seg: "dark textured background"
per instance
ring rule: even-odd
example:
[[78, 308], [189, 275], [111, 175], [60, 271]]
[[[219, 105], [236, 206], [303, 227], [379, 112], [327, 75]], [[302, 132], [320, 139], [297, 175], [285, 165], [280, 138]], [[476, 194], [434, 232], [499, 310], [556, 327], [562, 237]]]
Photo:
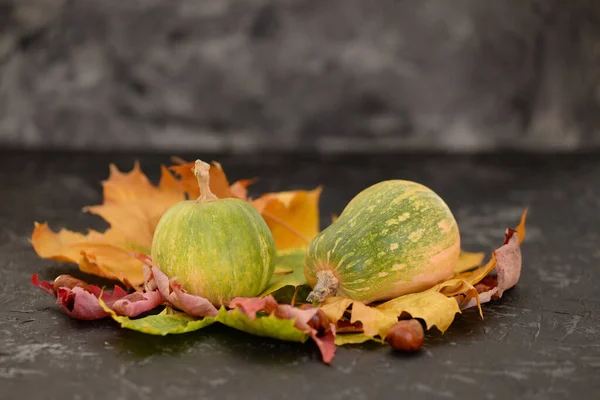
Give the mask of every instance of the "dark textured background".
[[166, 156], [124, 154], [0, 153], [0, 187], [6, 189], [0, 197], [0, 400], [241, 400], [402, 400], [406, 399], [447, 400], [527, 400], [600, 399], [600, 302], [597, 295], [600, 284], [600, 158], [595, 155], [534, 156], [496, 155], [466, 156], [322, 156], [318, 157], [239, 155], [205, 157], [222, 161], [231, 179], [260, 176], [254, 193], [287, 188], [312, 188], [316, 182], [325, 184], [321, 204], [322, 223], [328, 223], [358, 191], [380, 180], [401, 177], [424, 183], [441, 195], [452, 209], [461, 230], [461, 242], [465, 249], [486, 252], [502, 243], [504, 227], [516, 225], [525, 206], [530, 208], [526, 240], [523, 246], [523, 269], [519, 285], [505, 294], [501, 300], [483, 305], [483, 321], [474, 308], [459, 315], [444, 336], [433, 329], [427, 333], [422, 351], [411, 355], [392, 352], [389, 347], [369, 344], [339, 348], [332, 366], [322, 364], [315, 344], [302, 345], [261, 338], [216, 325], [189, 334], [157, 337], [120, 329], [112, 320], [76, 321], [63, 314], [50, 296], [30, 284], [31, 274], [38, 271], [45, 280], [66, 272], [91, 280], [74, 266], [37, 258], [28, 241], [35, 220], [79, 230], [103, 227], [97, 217], [78, 212], [83, 206], [101, 201], [100, 180], [106, 178], [108, 162], [114, 162], [122, 169], [129, 169], [136, 158], [154, 180], [158, 177], [160, 163], [169, 161]]
[[175, 150], [232, 151], [274, 150], [367, 151], [414, 149], [486, 150], [504, 148], [546, 151], [587, 149], [600, 146], [600, 2], [591, 0], [511, 0], [501, 1], [455, 0], [374, 1], [354, 0], [226, 0], [210, 1], [188, 0], [0, 0], [0, 144], [16, 147], [109, 149], [118, 148]]

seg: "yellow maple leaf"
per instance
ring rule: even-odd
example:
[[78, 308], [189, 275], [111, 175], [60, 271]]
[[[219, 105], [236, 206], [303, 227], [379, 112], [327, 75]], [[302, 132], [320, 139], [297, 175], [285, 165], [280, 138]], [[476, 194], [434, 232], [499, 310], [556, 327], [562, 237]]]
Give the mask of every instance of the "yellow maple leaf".
[[323, 188], [319, 187], [310, 191], [301, 190], [266, 194], [255, 200], [250, 201], [252, 205], [259, 211], [267, 223], [273, 235], [278, 249], [306, 248], [311, 240], [319, 233], [319, 197]]
[[329, 320], [334, 321], [334, 322], [340, 320], [345, 312], [352, 303], [353, 305], [353, 300], [339, 296], [326, 298], [326, 300], [320, 307], [327, 316]]
[[371, 337], [379, 335], [380, 337], [385, 338], [389, 329], [393, 325], [398, 321], [397, 316], [394, 310], [381, 309], [367, 306], [360, 302], [354, 302], [352, 308], [351, 323], [361, 322], [363, 327], [363, 333], [367, 336]]
[[442, 332], [445, 332], [454, 319], [456, 313], [460, 312], [458, 304], [454, 299], [443, 294], [434, 289], [431, 289], [426, 291], [407, 295], [391, 300], [378, 306], [377, 309], [388, 313], [392, 313], [398, 316], [405, 312], [409, 314], [414, 318], [419, 318], [424, 320], [428, 330], [435, 326]]
[[465, 251], [461, 251], [459, 257], [457, 264], [454, 270], [455, 275], [456, 274], [473, 269], [473, 268], [480, 267], [485, 257], [485, 253], [481, 252], [474, 253]]

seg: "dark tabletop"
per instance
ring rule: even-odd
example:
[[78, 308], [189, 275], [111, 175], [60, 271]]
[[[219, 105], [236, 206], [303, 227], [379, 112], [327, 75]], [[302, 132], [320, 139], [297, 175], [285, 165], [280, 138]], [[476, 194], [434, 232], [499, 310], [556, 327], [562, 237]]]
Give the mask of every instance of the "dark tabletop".
[[154, 337], [120, 329], [110, 320], [83, 322], [67, 318], [54, 303], [51, 297], [29, 284], [30, 275], [38, 270], [46, 280], [63, 273], [78, 275], [74, 266], [38, 259], [28, 241], [35, 221], [48, 221], [54, 229], [65, 226], [75, 230], [106, 227], [99, 218], [78, 212], [83, 206], [101, 202], [100, 180], [107, 178], [109, 161], [129, 170], [136, 158], [154, 180], [159, 174], [159, 163], [168, 161], [168, 157], [128, 154], [89, 155], [0, 152], [0, 399], [299, 399], [454, 398], [497, 399], [600, 398], [600, 337], [600, 308], [596, 290], [600, 285], [600, 155], [554, 156], [499, 155], [463, 156], [397, 155], [342, 156], [214, 156], [199, 154], [204, 159], [219, 159], [232, 180], [257, 176], [261, 178], [252, 193], [325, 185], [321, 203], [322, 224], [326, 224], [332, 213], [338, 213], [353, 195], [369, 185], [388, 178], [411, 179], [428, 185], [445, 199], [457, 217], [465, 250], [488, 251], [502, 242], [504, 228], [516, 225], [525, 206], [530, 209], [521, 283], [497, 302], [485, 305], [483, 321], [474, 310], [464, 311], [444, 335], [430, 331], [421, 352], [411, 355], [394, 353], [389, 347], [370, 344], [339, 348], [332, 366], [323, 365], [313, 343], [302, 345], [260, 338], [217, 325], [190, 334], [167, 337]]

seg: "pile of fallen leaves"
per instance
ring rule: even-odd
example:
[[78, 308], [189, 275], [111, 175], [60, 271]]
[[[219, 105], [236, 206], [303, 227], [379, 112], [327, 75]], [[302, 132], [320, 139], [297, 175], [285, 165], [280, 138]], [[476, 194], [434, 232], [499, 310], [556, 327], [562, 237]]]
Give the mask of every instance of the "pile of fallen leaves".
[[248, 197], [248, 188], [255, 180], [242, 180], [230, 184], [220, 164], [213, 162], [210, 169], [210, 189], [220, 198], [238, 198], [248, 202], [263, 216], [273, 235], [278, 251], [274, 277], [265, 291], [257, 298], [235, 298], [226, 306], [217, 309], [205, 299], [189, 294], [174, 280], [169, 278], [153, 265], [149, 255], [154, 231], [163, 213], [176, 202], [199, 197], [199, 190], [192, 170], [193, 164], [175, 158], [173, 166], [161, 168], [161, 179], [156, 187], [142, 172], [137, 163], [130, 173], [123, 173], [111, 164], [109, 179], [103, 182], [104, 200], [102, 205], [86, 207], [85, 211], [98, 215], [111, 225], [104, 233], [90, 230], [87, 235], [62, 229], [57, 234], [46, 224], [36, 224], [30, 241], [39, 257], [78, 264], [80, 271], [121, 282], [127, 290], [117, 286], [110, 292], [67, 275], [61, 275], [51, 282], [40, 281], [37, 274], [32, 275], [32, 283], [55, 297], [57, 303], [66, 314], [74, 318], [88, 320], [110, 317], [125, 328], [149, 334], [162, 335], [191, 332], [217, 322], [256, 335], [303, 343], [310, 338], [318, 344], [324, 361], [328, 363], [333, 359], [336, 345], [373, 341], [384, 342], [391, 328], [401, 319], [411, 318], [422, 320], [428, 330], [434, 327], [443, 332], [449, 328], [456, 314], [467, 308], [478, 307], [482, 317], [481, 304], [498, 298], [518, 282], [522, 265], [520, 247], [525, 235], [525, 211], [517, 228], [506, 230], [504, 243], [491, 253], [489, 261], [481, 267], [486, 254], [462, 252], [453, 278], [422, 292], [406, 295], [381, 303], [368, 305], [342, 297], [331, 297], [318, 307], [303, 303], [309, 290], [303, 273], [304, 253], [308, 244], [319, 232], [319, 207], [320, 187], [310, 191], [291, 191], [265, 194], [255, 199]]

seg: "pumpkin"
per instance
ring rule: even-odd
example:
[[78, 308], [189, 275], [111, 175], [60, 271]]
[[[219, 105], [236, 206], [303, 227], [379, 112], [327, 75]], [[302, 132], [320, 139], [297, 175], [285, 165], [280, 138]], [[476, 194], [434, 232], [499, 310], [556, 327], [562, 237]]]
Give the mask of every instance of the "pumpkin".
[[432, 190], [418, 183], [400, 180], [391, 180], [378, 183], [364, 190], [351, 200], [337, 220], [312, 240], [306, 253], [304, 270], [307, 282], [314, 288], [307, 301], [323, 302], [328, 296], [338, 295], [366, 303], [393, 298], [427, 289], [452, 276], [460, 251], [460, 237], [456, 221], [446, 203]]
[[154, 234], [151, 253], [154, 264], [169, 277], [176, 277], [179, 284], [190, 293], [207, 299], [216, 306], [226, 304], [235, 297], [253, 297], [258, 295], [266, 288], [274, 273], [275, 247], [273, 236], [259, 213], [248, 203], [242, 200], [233, 198], [218, 199], [209, 189], [209, 165], [199, 160], [195, 164], [194, 170], [201, 190], [201, 196], [196, 200], [190, 200], [177, 203], [167, 210], [160, 219]]

